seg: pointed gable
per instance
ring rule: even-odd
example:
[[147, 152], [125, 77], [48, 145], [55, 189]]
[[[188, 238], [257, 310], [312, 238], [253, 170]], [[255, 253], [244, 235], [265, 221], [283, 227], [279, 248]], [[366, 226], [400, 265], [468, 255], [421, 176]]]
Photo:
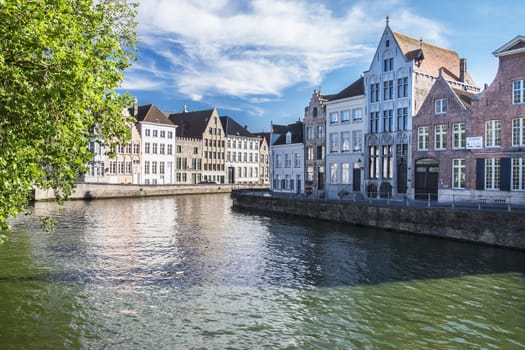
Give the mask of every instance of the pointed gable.
[[521, 35], [519, 35], [514, 38], [493, 52], [493, 55], [497, 57], [504, 56], [521, 53], [525, 52], [525, 36]]
[[160, 124], [174, 125], [173, 124], [164, 113], [161, 112], [156, 106], [152, 104], [147, 104], [149, 105], [138, 106], [136, 115], [133, 115], [134, 109], [132, 108], [128, 109], [129, 113], [136, 118], [137, 122], [146, 122]]

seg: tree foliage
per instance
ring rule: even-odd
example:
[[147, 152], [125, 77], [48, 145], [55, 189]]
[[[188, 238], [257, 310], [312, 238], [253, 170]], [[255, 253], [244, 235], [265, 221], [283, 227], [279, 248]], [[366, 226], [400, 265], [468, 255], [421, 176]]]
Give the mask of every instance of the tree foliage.
[[84, 172], [91, 155], [88, 149], [89, 138], [96, 129], [102, 139], [114, 142], [124, 142], [129, 135], [128, 121], [122, 114], [123, 109], [131, 103], [131, 96], [118, 94], [115, 90], [122, 82], [124, 70], [131, 64], [135, 57], [136, 25], [136, 5], [123, 0], [0, 0], [0, 231], [6, 228], [6, 220], [24, 210], [31, 190], [35, 187], [54, 190], [58, 200], [66, 198], [71, 192], [80, 173]]

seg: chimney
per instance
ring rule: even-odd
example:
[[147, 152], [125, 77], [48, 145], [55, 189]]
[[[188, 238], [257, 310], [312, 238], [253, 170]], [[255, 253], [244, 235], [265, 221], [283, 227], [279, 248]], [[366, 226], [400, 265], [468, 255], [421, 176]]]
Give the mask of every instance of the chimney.
[[465, 82], [465, 74], [467, 71], [467, 62], [466, 58], [460, 58], [460, 72], [459, 79], [461, 82]]
[[137, 98], [134, 98], [133, 105], [133, 116], [136, 117], [138, 116], [138, 102]]

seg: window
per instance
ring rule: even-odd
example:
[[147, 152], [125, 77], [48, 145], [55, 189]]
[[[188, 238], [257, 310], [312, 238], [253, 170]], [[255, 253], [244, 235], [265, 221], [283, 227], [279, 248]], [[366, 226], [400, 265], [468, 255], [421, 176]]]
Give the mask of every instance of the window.
[[157, 154], [158, 145], [157, 143], [153, 143], [152, 146], [152, 152], [153, 154]]
[[462, 149], [466, 148], [466, 128], [465, 123], [454, 123], [453, 126], [453, 148], [456, 149]]
[[315, 107], [314, 106], [312, 114], [315, 119], [318, 115], [318, 109], [319, 108]]
[[160, 144], [159, 147], [159, 154], [165, 154], [165, 144]]
[[145, 153], [148, 154], [150, 153], [150, 144], [151, 143], [147, 142], [145, 144]]
[[165, 162], [161, 161], [160, 163], [159, 161], [159, 174], [165, 174]]
[[375, 83], [370, 85], [370, 102], [379, 102], [379, 83]]
[[313, 128], [311, 126], [307, 126], [306, 129], [306, 140], [310, 140], [313, 139]]
[[354, 108], [356, 109], [352, 109], [352, 118], [354, 122], [357, 121], [361, 121], [363, 117], [363, 110], [360, 108]]
[[512, 146], [524, 146], [525, 144], [525, 118], [517, 118], [512, 120]]
[[324, 159], [325, 149], [324, 151], [324, 146], [317, 146], [317, 160], [322, 160]]
[[370, 146], [369, 149], [369, 177], [372, 179], [377, 179], [379, 175], [378, 151], [378, 146]]
[[337, 172], [338, 164], [336, 163], [331, 163], [330, 166], [330, 181], [332, 184], [337, 183]]
[[290, 158], [290, 154], [288, 153], [287, 152], [284, 156], [284, 166], [287, 168], [291, 168], [292, 166], [292, 160]]
[[440, 124], [442, 125], [436, 125], [435, 127], [434, 148], [437, 150], [442, 150], [446, 149], [446, 140], [447, 128], [445, 124]]
[[339, 151], [338, 138], [338, 134], [336, 133], [331, 133], [329, 138], [330, 144], [330, 151], [331, 153], [335, 153]]
[[193, 154], [198, 154], [198, 147], [194, 147], [193, 150]]
[[383, 131], [386, 132], [390, 132], [392, 131], [393, 117], [393, 110], [387, 110], [383, 111]]
[[500, 158], [486, 158], [485, 161], [485, 189], [489, 190], [491, 189], [496, 190], [494, 189], [499, 189], [500, 179]]
[[341, 151], [344, 153], [347, 153], [351, 151], [350, 134], [350, 132], [342, 132], [341, 135], [341, 143], [342, 147]]
[[301, 166], [301, 155], [299, 153], [295, 153], [294, 156], [294, 167], [296, 168], [300, 168]]
[[350, 120], [350, 110], [346, 110], [341, 112], [341, 121], [342, 123], [349, 122]]
[[513, 81], [513, 104], [525, 103], [525, 80], [515, 80], [517, 81]]
[[135, 154], [139, 154], [140, 152], [140, 145], [136, 143], [134, 144], [133, 145], [133, 153]]
[[161, 130], [160, 132], [160, 136], [161, 138], [165, 138], [166, 137], [165, 130]]
[[355, 130], [353, 131], [352, 132], [352, 140], [353, 144], [352, 146], [353, 152], [361, 152], [362, 148], [362, 130]]
[[282, 156], [281, 154], [277, 154], [276, 157], [276, 168], [282, 168], [283, 165], [282, 160]]
[[453, 165], [452, 163], [453, 171], [453, 180], [452, 187], [455, 189], [464, 189], [465, 187], [465, 159], [453, 159]]
[[314, 160], [314, 150], [313, 146], [309, 146], [308, 148], [307, 146], [307, 160]]
[[116, 174], [116, 161], [112, 161], [110, 162], [109, 173], [113, 174]]
[[385, 100], [389, 100], [393, 99], [393, 80], [388, 80], [390, 81], [385, 81], [383, 84], [383, 99]]
[[445, 114], [447, 111], [447, 99], [437, 99], [435, 102], [435, 114]]
[[126, 161], [126, 174], [131, 174], [132, 170], [132, 165], [131, 161]]
[[330, 119], [329, 117], [330, 123], [331, 124], [333, 124], [338, 123], [338, 119], [339, 117], [338, 112], [331, 112], [330, 115]]
[[403, 77], [405, 78], [398, 78], [397, 81], [397, 97], [400, 98], [408, 97], [408, 77]]
[[379, 112], [371, 112], [370, 115], [370, 133], [377, 133], [379, 128]]
[[322, 125], [318, 125], [317, 128], [317, 138], [322, 139], [324, 138], [324, 126]]
[[154, 129], [153, 128], [152, 135], [153, 137], [157, 137], [158, 135], [158, 130]]
[[167, 134], [168, 139], [172, 139], [173, 137], [173, 132], [172, 131], [168, 131]]
[[392, 145], [385, 145], [382, 150], [383, 154], [383, 163], [382, 174], [382, 178], [386, 179], [390, 179], [392, 178], [393, 170], [393, 162]]
[[525, 158], [521, 157], [519, 158], [512, 158], [512, 190], [525, 190]]
[[384, 59], [383, 70], [385, 72], [394, 70], [393, 69], [393, 58], [386, 58], [388, 59]]
[[408, 126], [408, 108], [404, 107], [406, 108], [398, 108], [397, 111], [397, 130], [399, 131], [403, 130], [407, 130]]
[[149, 174], [150, 172], [150, 163], [149, 161], [145, 161], [144, 166], [144, 172], [145, 174]]
[[490, 120], [485, 122], [485, 137], [486, 147], [496, 147], [501, 146], [501, 127], [500, 120]]
[[428, 126], [420, 126], [422, 127], [418, 127], [418, 150], [428, 150], [429, 144], [429, 133]]
[[152, 161], [152, 174], [157, 174], [157, 161]]
[[149, 129], [145, 129], [145, 136], [150, 136], [151, 134], [151, 130]]
[[349, 184], [350, 182], [350, 164], [348, 163], [342, 163], [341, 166], [341, 182], [345, 184]]
[[173, 151], [173, 145], [169, 144], [167, 146], [167, 153], [168, 155], [172, 155]]

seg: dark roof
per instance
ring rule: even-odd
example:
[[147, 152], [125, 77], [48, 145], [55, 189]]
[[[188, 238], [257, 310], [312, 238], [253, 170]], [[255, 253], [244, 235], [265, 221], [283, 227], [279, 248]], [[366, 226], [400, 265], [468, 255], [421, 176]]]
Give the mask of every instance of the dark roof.
[[265, 138], [267, 145], [270, 145], [270, 133], [268, 132], [259, 132], [257, 133], [253, 133], [254, 136], [261, 138], [261, 144], [263, 138], [264, 140]]
[[286, 130], [287, 126], [283, 125], [273, 124], [271, 125], [272, 131], [270, 132], [277, 134], [281, 134]]
[[338, 100], [351, 97], [362, 95], [364, 95], [364, 79], [365, 78], [361, 77], [360, 78], [344, 89], [338, 93], [334, 95], [329, 95], [331, 96], [330, 101]]
[[273, 145], [281, 145], [286, 144], [286, 135], [289, 131], [290, 132], [292, 137], [291, 142], [293, 144], [298, 143], [302, 143], [303, 141], [303, 122], [299, 121], [295, 122], [297, 123], [287, 125], [284, 131], [276, 141]]
[[156, 106], [152, 104], [147, 104], [149, 105], [138, 106], [136, 115], [134, 115], [134, 108], [132, 107], [128, 109], [130, 115], [134, 116], [138, 122], [142, 122], [141, 121], [154, 123], [163, 124], [173, 125], [173, 123], [167, 118], [165, 114], [160, 111]]
[[177, 137], [198, 138], [202, 138], [208, 124], [208, 122], [214, 112], [214, 108], [210, 110], [205, 110], [189, 112], [175, 113], [170, 114], [169, 118], [174, 124], [178, 126], [176, 134], [177, 134]]
[[228, 116], [221, 116], [220, 119], [223, 128], [226, 135], [236, 136], [253, 137], [255, 136], [246, 129], [248, 128], [243, 127], [235, 121], [235, 120]]

